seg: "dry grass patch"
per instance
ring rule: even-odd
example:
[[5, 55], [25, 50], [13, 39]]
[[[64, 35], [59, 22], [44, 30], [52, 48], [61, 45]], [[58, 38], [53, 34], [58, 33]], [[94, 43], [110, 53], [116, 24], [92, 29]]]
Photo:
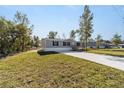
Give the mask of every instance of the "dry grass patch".
[[110, 55], [115, 56], [124, 57], [124, 49], [89, 49], [88, 52], [92, 53], [101, 54]]
[[12, 56], [5, 59], [0, 60], [0, 87], [124, 87], [124, 72], [113, 68], [101, 65], [91, 62], [77, 58], [69, 56], [62, 54], [55, 53], [53, 54], [44, 55], [40, 55], [36, 52], [27, 52]]

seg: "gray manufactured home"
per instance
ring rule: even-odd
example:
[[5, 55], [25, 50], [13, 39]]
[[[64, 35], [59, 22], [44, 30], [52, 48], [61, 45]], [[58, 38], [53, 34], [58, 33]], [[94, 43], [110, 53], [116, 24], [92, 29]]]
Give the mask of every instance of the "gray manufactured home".
[[75, 46], [75, 41], [68, 39], [63, 40], [65, 39], [52, 39], [44, 38], [44, 40], [43, 38], [41, 42], [42, 42], [41, 46], [42, 45], [43, 50], [48, 51], [61, 51], [72, 50], [72, 46]]
[[[74, 48], [80, 48], [81, 46], [80, 42], [78, 41], [73, 40], [69, 39], [52, 39], [44, 38], [44, 40], [43, 38], [41, 42], [43, 43], [41, 45], [44, 51], [63, 51], [72, 50]], [[88, 42], [87, 47], [92, 48], [96, 48], [96, 42], [94, 41], [90, 42]], [[102, 42], [99, 48], [105, 48], [106, 46], [107, 45], [103, 42]], [[85, 44], [83, 42], [82, 46], [84, 47]]]

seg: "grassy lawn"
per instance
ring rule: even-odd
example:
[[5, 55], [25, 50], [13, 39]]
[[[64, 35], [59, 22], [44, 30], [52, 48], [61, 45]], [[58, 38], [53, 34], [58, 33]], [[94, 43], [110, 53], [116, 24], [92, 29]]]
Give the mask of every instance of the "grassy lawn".
[[124, 87], [124, 72], [113, 68], [101, 65], [91, 62], [77, 58], [69, 56], [63, 54], [51, 53], [47, 54], [34, 52], [25, 52], [17, 55], [5, 58], [0, 60], [0, 87]]
[[117, 56], [124, 57], [124, 49], [90, 49], [87, 51], [91, 53], [104, 54], [108, 55]]

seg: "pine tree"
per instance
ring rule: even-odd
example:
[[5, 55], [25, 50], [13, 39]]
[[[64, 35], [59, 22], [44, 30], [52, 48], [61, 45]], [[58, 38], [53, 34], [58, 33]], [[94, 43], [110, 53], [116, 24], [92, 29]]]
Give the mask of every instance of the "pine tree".
[[121, 43], [121, 34], [120, 36], [117, 32], [113, 37], [112, 39], [112, 43], [116, 46], [118, 46], [119, 43]]
[[89, 8], [89, 6], [85, 5], [84, 7], [84, 11], [82, 15], [81, 17], [80, 15], [80, 26], [79, 24], [80, 28], [80, 31], [79, 29], [80, 35], [80, 39], [82, 43], [84, 40], [85, 48], [86, 52], [87, 50], [87, 44], [88, 40], [91, 36], [93, 31], [93, 22], [92, 24], [93, 16], [93, 12], [92, 14]]

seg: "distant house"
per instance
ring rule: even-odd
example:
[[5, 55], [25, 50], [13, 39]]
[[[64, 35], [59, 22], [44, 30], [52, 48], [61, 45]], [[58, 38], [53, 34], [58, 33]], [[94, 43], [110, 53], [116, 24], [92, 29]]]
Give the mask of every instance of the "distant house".
[[109, 44], [110, 47], [113, 48], [124, 48], [124, 44], [118, 44], [117, 46], [113, 44]]
[[48, 51], [61, 51], [72, 50], [72, 46], [75, 46], [75, 41], [68, 39], [63, 40], [65, 39], [51, 39], [45, 38], [43, 39], [42, 39], [41, 43], [42, 41], [41, 47], [42, 45], [43, 50]]
[[[63, 51], [72, 50], [74, 48], [80, 48], [81, 46], [80, 42], [78, 41], [73, 40], [69, 39], [51, 39], [46, 38], [42, 39], [41, 43], [42, 41], [41, 47], [42, 45], [43, 50], [48, 51]], [[94, 41], [90, 41], [89, 43], [88, 41], [87, 47], [92, 48], [96, 48], [96, 42]], [[100, 48], [106, 48], [107, 46], [108, 45], [104, 42], [103, 41], [100, 45]], [[84, 47], [85, 45], [83, 42], [82, 46]]]
[[124, 48], [124, 44], [119, 44], [119, 46], [118, 44], [119, 48]]

